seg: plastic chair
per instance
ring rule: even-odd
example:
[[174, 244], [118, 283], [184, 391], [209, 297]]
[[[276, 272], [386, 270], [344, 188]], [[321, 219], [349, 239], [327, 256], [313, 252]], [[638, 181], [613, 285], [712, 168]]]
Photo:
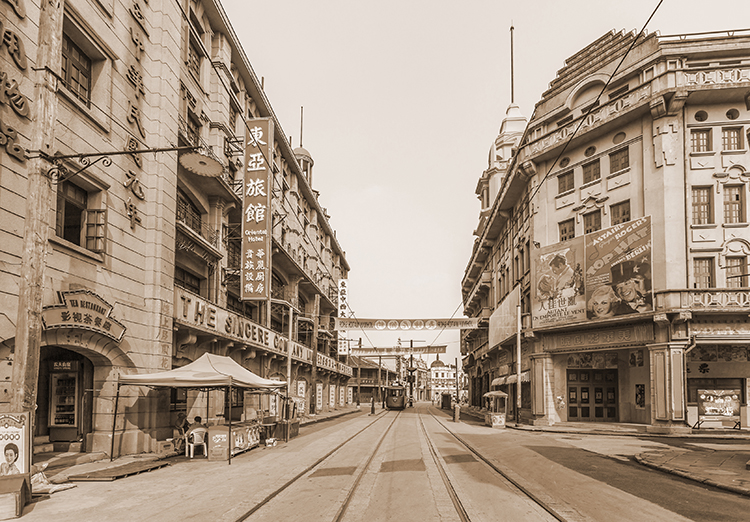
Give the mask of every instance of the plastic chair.
[[[207, 457], [207, 442], [206, 444], [207, 429], [203, 428], [198, 428], [193, 430], [187, 438], [185, 448], [185, 455], [191, 458], [194, 458], [194, 454], [195, 446], [202, 446], [204, 455]], [[192, 441], [190, 440], [192, 437]]]

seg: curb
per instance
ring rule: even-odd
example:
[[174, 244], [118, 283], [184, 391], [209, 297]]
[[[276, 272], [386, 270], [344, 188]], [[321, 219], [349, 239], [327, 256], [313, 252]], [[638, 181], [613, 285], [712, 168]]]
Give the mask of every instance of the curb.
[[641, 454], [634, 456], [635, 460], [640, 464], [655, 470], [663, 472], [696, 482], [741, 495], [750, 497], [750, 489], [721, 483], [709, 478], [704, 478], [689, 472], [666, 466], [654, 464], [643, 458]]

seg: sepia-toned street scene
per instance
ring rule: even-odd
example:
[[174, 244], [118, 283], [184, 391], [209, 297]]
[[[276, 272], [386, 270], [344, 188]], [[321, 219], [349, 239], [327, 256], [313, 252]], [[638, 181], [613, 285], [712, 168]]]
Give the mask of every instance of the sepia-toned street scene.
[[736, 0], [538, 1], [412, 1], [292, 0], [267, 3], [229, 0], [4, 0], [0, 10], [0, 520], [73, 522], [502, 521], [747, 521], [750, 514], [750, 7]]

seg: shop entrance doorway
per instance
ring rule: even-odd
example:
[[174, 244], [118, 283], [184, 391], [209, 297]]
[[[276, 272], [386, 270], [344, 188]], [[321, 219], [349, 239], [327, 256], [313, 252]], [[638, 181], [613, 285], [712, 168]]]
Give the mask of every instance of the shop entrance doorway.
[[[34, 426], [34, 437], [41, 437], [55, 444], [55, 451], [78, 451], [85, 450], [83, 443], [87, 434], [92, 433], [93, 405], [93, 363], [82, 355], [57, 346], [46, 346], [41, 348], [37, 400], [37, 408]], [[74, 448], [69, 443], [76, 443]]]
[[618, 386], [617, 370], [609, 369], [567, 369], [568, 408], [568, 421], [607, 422], [617, 422], [618, 418], [617, 392]]

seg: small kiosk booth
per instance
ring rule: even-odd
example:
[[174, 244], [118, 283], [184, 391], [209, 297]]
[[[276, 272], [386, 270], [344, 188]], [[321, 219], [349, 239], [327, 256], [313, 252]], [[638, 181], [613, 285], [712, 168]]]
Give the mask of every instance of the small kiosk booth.
[[[137, 385], [153, 387], [172, 387], [202, 389], [226, 389], [227, 397], [231, 397], [234, 387], [260, 393], [276, 393], [288, 384], [283, 381], [262, 378], [239, 364], [229, 357], [206, 353], [195, 361], [181, 368], [149, 374], [121, 375], [118, 381], [115, 405], [110, 459], [113, 459], [116, 421], [120, 385]], [[209, 460], [228, 460], [231, 465], [231, 456], [256, 446], [268, 433], [263, 433], [262, 428], [266, 425], [255, 422], [232, 423], [231, 402], [228, 423], [208, 427], [207, 449]]]
[[508, 395], [501, 391], [491, 391], [484, 394], [483, 396], [488, 402], [488, 410], [485, 414], [485, 424], [491, 427], [495, 427], [504, 428], [506, 424], [507, 412], [507, 401]]

